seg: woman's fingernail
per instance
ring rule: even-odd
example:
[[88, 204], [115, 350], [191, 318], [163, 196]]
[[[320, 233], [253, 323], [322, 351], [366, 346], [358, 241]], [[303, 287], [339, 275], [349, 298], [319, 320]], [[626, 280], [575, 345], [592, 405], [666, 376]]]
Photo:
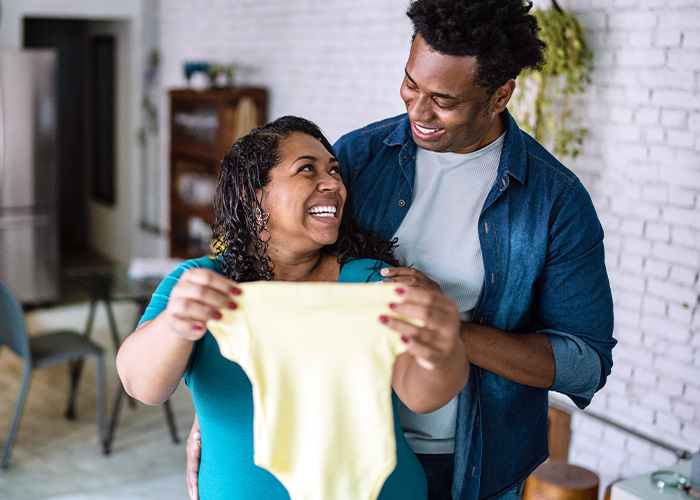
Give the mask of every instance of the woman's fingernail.
[[242, 291], [238, 288], [234, 286], [232, 286], [231, 289], [231, 293], [234, 295], [240, 295]]
[[403, 336], [401, 336], [401, 341], [406, 344], [410, 341], [409, 340], [407, 337]]
[[195, 324], [196, 325], [192, 325], [192, 329], [197, 331], [201, 331], [203, 328], [203, 326]]
[[390, 309], [395, 310], [397, 308], [397, 304], [395, 303], [390, 303], [390, 306], [389, 304]]
[[389, 320], [390, 319], [387, 316], [383, 315], [380, 316], [379, 317], [379, 321], [383, 324], [387, 324]]
[[218, 320], [222, 318], [222, 314], [218, 311], [215, 311], [213, 314], [213, 318], [216, 320]]
[[380, 272], [382, 276], [388, 276], [390, 273], [388, 268], [382, 268]]
[[237, 309], [238, 306], [237, 305], [235, 302], [229, 302], [228, 307], [228, 308], [234, 310], [232, 309]]
[[394, 291], [399, 295], [403, 295], [405, 293], [405, 289], [403, 288], [398, 288]]

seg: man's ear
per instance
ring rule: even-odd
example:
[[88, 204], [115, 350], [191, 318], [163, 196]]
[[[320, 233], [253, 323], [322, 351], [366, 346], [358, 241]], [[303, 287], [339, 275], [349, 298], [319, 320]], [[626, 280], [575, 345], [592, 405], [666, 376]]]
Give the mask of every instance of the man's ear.
[[501, 86], [494, 94], [492, 100], [493, 112], [498, 114], [504, 111], [510, 100], [516, 87], [515, 79], [509, 79], [506, 83]]

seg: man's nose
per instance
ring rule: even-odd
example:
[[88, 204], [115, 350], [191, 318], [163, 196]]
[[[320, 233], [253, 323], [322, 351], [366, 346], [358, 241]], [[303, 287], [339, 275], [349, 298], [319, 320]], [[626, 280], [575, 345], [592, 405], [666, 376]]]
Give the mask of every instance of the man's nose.
[[429, 122], [432, 118], [432, 102], [429, 96], [418, 95], [409, 106], [408, 113], [411, 120], [416, 121]]

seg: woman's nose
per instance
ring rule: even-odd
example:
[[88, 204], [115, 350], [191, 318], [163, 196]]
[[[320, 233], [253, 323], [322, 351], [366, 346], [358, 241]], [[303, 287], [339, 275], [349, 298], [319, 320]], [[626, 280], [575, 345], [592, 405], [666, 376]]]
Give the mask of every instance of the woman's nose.
[[318, 189], [322, 191], [338, 191], [342, 185], [342, 180], [336, 176], [328, 174], [323, 174], [322, 178], [319, 181], [318, 185]]

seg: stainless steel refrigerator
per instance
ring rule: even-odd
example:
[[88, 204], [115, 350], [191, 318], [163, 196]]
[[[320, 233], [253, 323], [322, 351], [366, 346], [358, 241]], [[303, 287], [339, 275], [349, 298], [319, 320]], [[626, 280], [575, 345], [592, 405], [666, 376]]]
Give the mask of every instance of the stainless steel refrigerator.
[[58, 160], [57, 125], [57, 54], [52, 50], [14, 50], [0, 49], [0, 280], [13, 290], [21, 302], [28, 304], [38, 304], [55, 301], [58, 297], [59, 273], [57, 164]]

